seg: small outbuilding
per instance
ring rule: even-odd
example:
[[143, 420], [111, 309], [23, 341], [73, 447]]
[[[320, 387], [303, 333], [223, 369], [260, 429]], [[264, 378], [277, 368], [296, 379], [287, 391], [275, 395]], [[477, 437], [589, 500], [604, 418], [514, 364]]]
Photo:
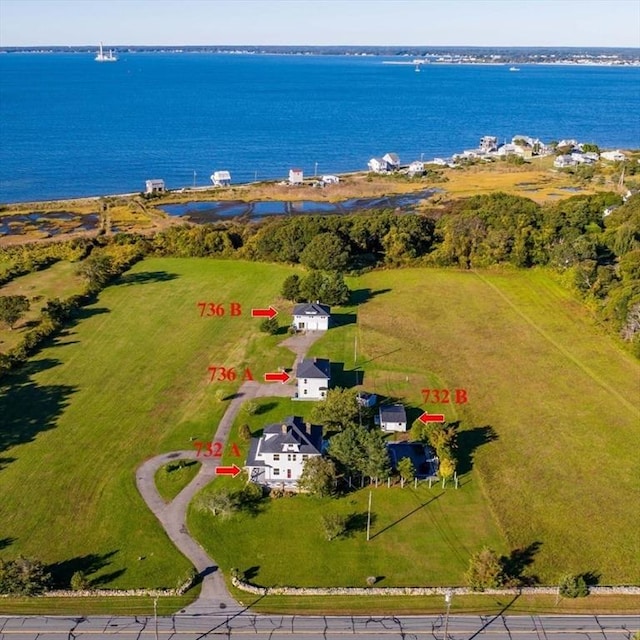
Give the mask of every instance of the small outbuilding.
[[303, 169], [290, 169], [289, 174], [289, 184], [294, 185], [303, 185]]
[[231, 176], [229, 171], [225, 170], [216, 171], [211, 175], [211, 179], [215, 187], [216, 186], [229, 186], [231, 183]]
[[369, 408], [373, 408], [377, 401], [377, 395], [369, 392], [363, 391], [358, 391], [356, 396], [356, 400], [359, 406]]
[[163, 193], [166, 189], [164, 180], [160, 179], [150, 179], [145, 182], [145, 194]]
[[340, 181], [338, 176], [332, 175], [323, 175], [321, 179], [322, 183], [326, 185], [334, 184], [338, 184]]
[[379, 408], [379, 416], [380, 426], [382, 430], [386, 431], [405, 432], [407, 429], [407, 418], [404, 406], [400, 404], [394, 404], [390, 405], [384, 405]]
[[293, 311], [293, 325], [297, 330], [314, 331], [327, 331], [330, 318], [330, 307], [318, 302], [313, 303], [304, 303], [295, 305]]

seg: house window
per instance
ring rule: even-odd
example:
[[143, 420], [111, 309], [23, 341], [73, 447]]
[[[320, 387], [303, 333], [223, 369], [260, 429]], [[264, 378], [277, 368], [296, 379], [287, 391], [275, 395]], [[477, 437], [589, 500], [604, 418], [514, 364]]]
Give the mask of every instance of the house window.
[[303, 395], [307, 395], [308, 391], [309, 390], [305, 389], [303, 391]]
[[278, 468], [274, 468], [273, 471], [273, 475], [275, 476], [279, 476], [280, 474], [280, 469]]
[[302, 460], [304, 461], [308, 459], [308, 454], [303, 454], [302, 456]]
[[303, 382], [305, 385], [309, 382], [308, 381], [307, 379], [304, 379]]
[[279, 461], [280, 459], [280, 455], [278, 454], [273, 454], [273, 460], [275, 461]]
[[291, 469], [287, 469], [287, 478], [290, 479], [291, 479], [292, 475]]
[[296, 461], [296, 454], [288, 454], [287, 459], [289, 461]]

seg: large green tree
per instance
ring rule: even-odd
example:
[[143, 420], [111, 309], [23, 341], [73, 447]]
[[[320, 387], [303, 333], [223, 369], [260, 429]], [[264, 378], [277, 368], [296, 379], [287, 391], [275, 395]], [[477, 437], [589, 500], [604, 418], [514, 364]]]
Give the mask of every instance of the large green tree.
[[29, 302], [27, 297], [23, 295], [11, 295], [7, 296], [0, 296], [0, 321], [7, 326], [10, 330], [14, 327], [16, 322], [20, 319], [29, 308]]
[[12, 595], [29, 596], [36, 595], [43, 592], [49, 587], [50, 581], [50, 576], [42, 562], [37, 560], [20, 557], [16, 559], [7, 561], [0, 560], [0, 594]]
[[312, 411], [311, 417], [314, 422], [321, 424], [325, 427], [325, 431], [340, 431], [350, 426], [359, 425], [362, 408], [358, 406], [357, 397], [357, 391], [354, 389], [345, 389], [337, 387], [328, 391], [324, 401], [315, 405]]
[[306, 461], [298, 484], [301, 489], [313, 495], [324, 497], [332, 495], [336, 491], [337, 474], [334, 462], [321, 456], [313, 456]]
[[328, 232], [316, 235], [307, 245], [300, 255], [300, 262], [308, 268], [327, 271], [343, 271], [347, 266], [349, 262], [350, 256], [348, 244], [338, 235], [334, 233]]
[[503, 564], [500, 557], [491, 548], [485, 547], [482, 550], [476, 553], [471, 557], [468, 570], [465, 575], [467, 582], [472, 589], [478, 591], [483, 591], [488, 588], [495, 588], [503, 586], [506, 581]]

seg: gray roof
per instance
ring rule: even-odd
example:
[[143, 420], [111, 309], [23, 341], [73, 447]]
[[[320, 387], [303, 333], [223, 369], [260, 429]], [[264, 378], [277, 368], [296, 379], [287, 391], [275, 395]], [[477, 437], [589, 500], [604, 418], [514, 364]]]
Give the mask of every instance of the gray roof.
[[298, 378], [325, 379], [330, 380], [330, 363], [329, 359], [313, 358], [303, 360], [297, 365], [296, 376]]
[[381, 422], [407, 422], [406, 412], [403, 405], [395, 404], [397, 405], [388, 405], [380, 407], [380, 416]]
[[259, 448], [261, 453], [280, 453], [287, 452], [286, 445], [297, 444], [299, 453], [303, 454], [320, 455], [322, 447], [322, 427], [317, 425], [306, 425], [303, 419], [298, 416], [290, 416], [279, 422], [265, 427], [261, 438], [253, 438], [247, 459], [247, 466], [265, 466], [264, 461], [256, 461], [256, 455]]
[[318, 302], [314, 303], [304, 303], [295, 305], [293, 311], [294, 316], [306, 315], [321, 316], [330, 316], [330, 307], [326, 305], [325, 305]]

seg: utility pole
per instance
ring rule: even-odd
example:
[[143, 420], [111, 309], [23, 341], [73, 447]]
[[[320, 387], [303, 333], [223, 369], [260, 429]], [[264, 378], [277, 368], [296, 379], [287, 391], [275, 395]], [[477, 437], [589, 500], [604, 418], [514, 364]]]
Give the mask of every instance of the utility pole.
[[316, 177], [317, 176], [318, 162], [315, 162], [314, 177]]
[[449, 615], [452, 597], [452, 592], [448, 590], [445, 594], [445, 602], [447, 603], [447, 607], [445, 621], [444, 640], [448, 640], [448, 629]]
[[371, 510], [372, 496], [372, 492], [370, 489], [369, 496], [368, 508], [367, 521], [367, 541], [371, 540], [370, 539], [370, 530]]
[[196, 176], [197, 174], [195, 170], [193, 172], [193, 188], [197, 187], [196, 186]]
[[157, 597], [154, 597], [154, 615], [155, 635], [155, 640], [158, 640], [158, 630], [157, 609]]

